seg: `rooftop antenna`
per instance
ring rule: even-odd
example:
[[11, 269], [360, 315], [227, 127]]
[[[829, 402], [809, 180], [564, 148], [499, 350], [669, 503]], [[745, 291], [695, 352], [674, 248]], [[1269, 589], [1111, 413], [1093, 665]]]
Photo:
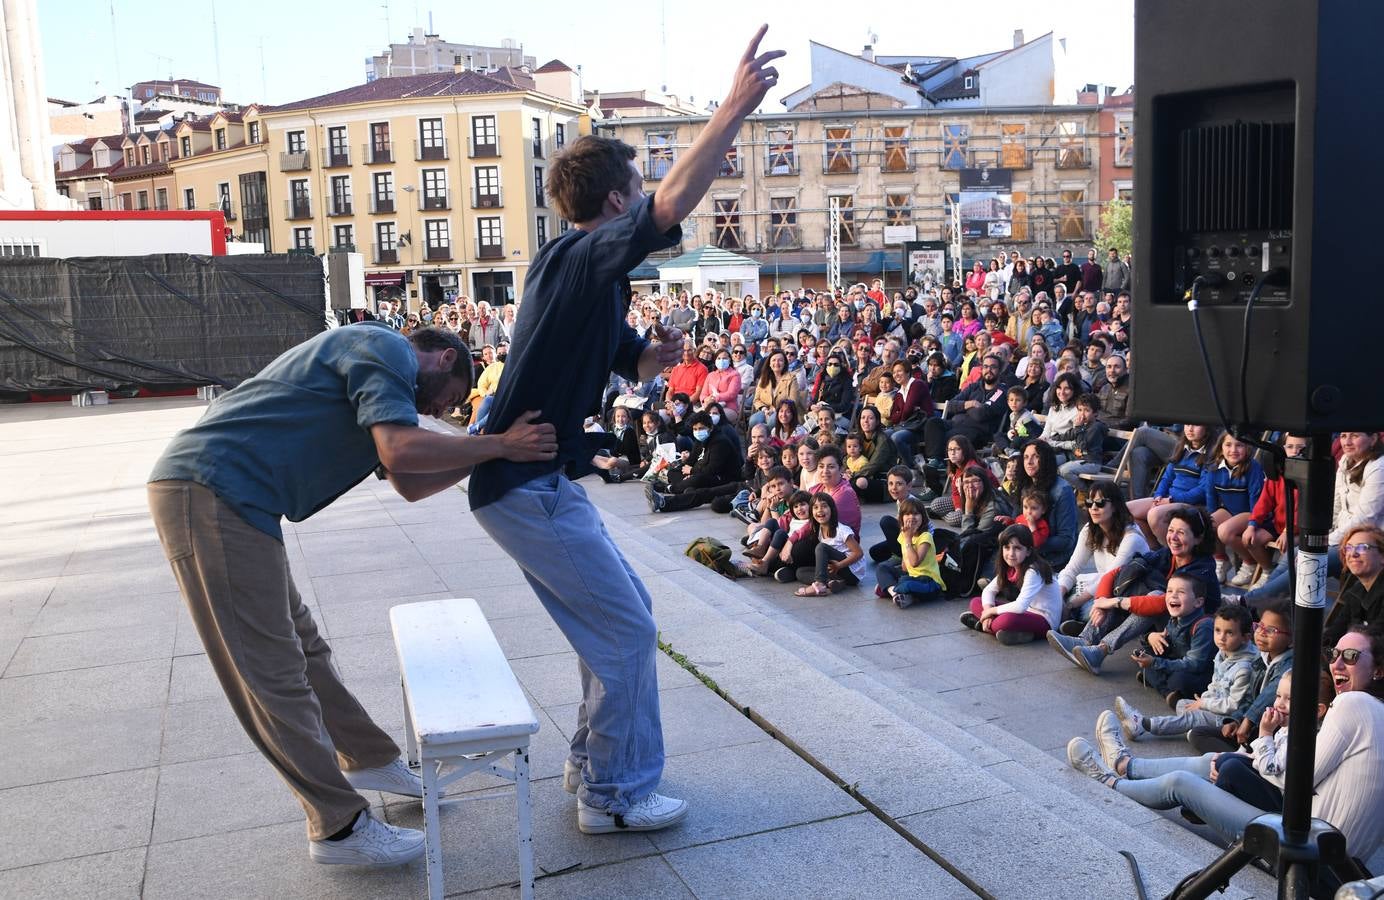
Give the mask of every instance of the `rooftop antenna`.
[[390, 16], [390, 5], [389, 0], [385, 0], [381, 5], [384, 12], [384, 16], [386, 27], [386, 47], [392, 42], [392, 30]]
[[262, 35], [259, 40], [259, 45], [261, 69], [261, 102], [267, 102], [267, 87], [266, 66], [264, 50], [264, 41]]
[[223, 82], [219, 44], [219, 32], [216, 15], [216, 5], [215, 0], [210, 0], [211, 18], [214, 56], [214, 60], [218, 87], [222, 86]]
[[666, 0], [660, 0], [660, 23], [661, 45], [661, 57], [662, 81], [661, 90], [664, 95], [668, 94], [668, 74], [667, 64], [668, 52], [666, 34]]
[[116, 79], [117, 84], [123, 86], [123, 80], [121, 76], [119, 54], [119, 49], [120, 42], [118, 37], [117, 28], [115, 0], [110, 0], [111, 38], [111, 46]]

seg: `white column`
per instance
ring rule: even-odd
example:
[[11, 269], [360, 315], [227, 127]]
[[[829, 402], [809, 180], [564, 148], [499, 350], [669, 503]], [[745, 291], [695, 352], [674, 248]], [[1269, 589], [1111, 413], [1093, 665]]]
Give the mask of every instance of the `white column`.
[[[44, 85], [43, 62], [34, 0], [3, 0], [4, 34], [13, 129], [16, 137], [20, 175], [27, 182], [28, 206], [39, 209], [72, 206], [60, 200], [54, 181], [52, 147]], [[9, 184], [7, 177], [6, 190], [12, 194]]]

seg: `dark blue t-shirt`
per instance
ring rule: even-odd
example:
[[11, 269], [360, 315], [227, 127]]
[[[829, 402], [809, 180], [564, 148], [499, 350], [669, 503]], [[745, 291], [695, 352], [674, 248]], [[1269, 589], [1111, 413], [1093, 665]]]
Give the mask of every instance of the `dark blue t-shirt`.
[[281, 516], [299, 522], [326, 506], [368, 475], [380, 463], [369, 427], [380, 423], [418, 425], [415, 395], [418, 359], [408, 339], [380, 322], [365, 322], [326, 331], [285, 352], [253, 377], [216, 400], [196, 424], [173, 438], [149, 476], [149, 481], [188, 480], [208, 487], [251, 525], [282, 541]]
[[575, 476], [588, 472], [593, 449], [583, 430], [583, 419], [597, 407], [611, 371], [637, 382], [638, 360], [647, 343], [625, 321], [628, 305], [626, 274], [653, 251], [673, 246], [681, 239], [680, 225], [660, 234], [652, 220], [652, 194], [625, 213], [590, 232], [574, 229], [543, 245], [530, 266], [508, 356], [487, 421], [487, 433], [502, 433], [526, 410], [542, 410], [540, 421], [554, 424], [559, 449], [555, 460], [525, 463], [494, 459], [475, 467], [468, 490], [473, 510], [498, 500], [512, 488], [566, 466]]

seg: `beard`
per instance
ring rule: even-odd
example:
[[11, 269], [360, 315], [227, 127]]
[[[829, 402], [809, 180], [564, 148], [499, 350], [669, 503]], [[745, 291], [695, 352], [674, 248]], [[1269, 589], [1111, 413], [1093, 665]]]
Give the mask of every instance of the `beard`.
[[415, 398], [415, 408], [421, 414], [440, 415], [446, 411], [434, 409], [441, 401], [448, 387], [448, 383], [451, 377], [449, 372], [433, 372], [425, 373], [420, 372], [416, 379]]

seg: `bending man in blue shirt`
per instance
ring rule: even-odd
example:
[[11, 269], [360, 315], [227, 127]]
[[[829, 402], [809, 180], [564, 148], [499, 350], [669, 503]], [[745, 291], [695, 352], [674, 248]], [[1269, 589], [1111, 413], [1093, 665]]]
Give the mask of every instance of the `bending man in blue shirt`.
[[625, 322], [630, 300], [628, 273], [652, 251], [675, 245], [681, 238], [679, 223], [692, 212], [710, 186], [745, 117], [756, 109], [779, 76], [770, 64], [782, 51], [757, 52], [767, 26], [760, 28], [741, 59], [729, 94], [689, 149], [665, 175], [655, 196], [645, 195], [634, 148], [618, 140], [587, 135], [572, 144], [551, 166], [548, 188], [557, 209], [575, 227], [542, 247], [530, 266], [508, 360], [490, 412], [490, 425], [503, 430], [527, 409], [541, 409], [557, 429], [557, 459], [525, 464], [498, 459], [478, 466], [468, 491], [477, 522], [516, 560], [539, 599], [577, 652], [583, 695], [563, 785], [578, 796], [578, 827], [586, 833], [660, 829], [682, 820], [687, 802], [657, 794], [664, 758], [655, 668], [656, 632], [650, 596], [606, 532], [600, 517], [574, 479], [591, 472], [592, 447], [582, 429], [583, 418], [596, 412], [611, 370], [631, 381], [646, 381], [680, 361], [684, 335], [672, 326], [658, 325], [653, 344], [639, 337]]

